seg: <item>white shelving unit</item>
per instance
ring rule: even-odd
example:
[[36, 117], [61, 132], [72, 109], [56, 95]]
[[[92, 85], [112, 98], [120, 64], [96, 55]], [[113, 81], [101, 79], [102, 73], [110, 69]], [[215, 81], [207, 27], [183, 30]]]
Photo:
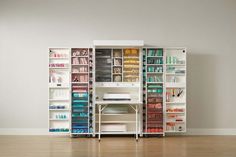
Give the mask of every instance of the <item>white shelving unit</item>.
[[93, 133], [91, 119], [92, 105], [90, 105], [91, 98], [90, 91], [91, 93], [90, 80], [90, 72], [92, 69], [92, 62], [91, 64], [92, 58], [92, 49], [90, 48], [72, 48], [71, 51], [71, 94], [72, 92], [71, 99], [71, 136], [82, 135], [89, 135]]
[[143, 66], [144, 88], [143, 92], [144, 100], [143, 106], [144, 110], [143, 115], [143, 134], [148, 135], [158, 135], [160, 134], [164, 136], [164, 103], [165, 96], [164, 95], [165, 88], [164, 79], [164, 66], [165, 62], [163, 48], [159, 48], [147, 47], [143, 49]]
[[186, 48], [165, 48], [166, 62], [165, 67], [166, 71], [165, 75], [166, 93], [166, 105], [165, 116], [164, 118], [166, 122], [166, 127], [165, 129], [166, 133], [171, 133], [186, 132], [186, 114], [187, 110], [186, 105], [186, 97], [187, 99], [186, 92], [187, 94], [186, 85], [186, 72], [187, 74], [186, 67], [187, 63], [186, 52]]
[[52, 133], [69, 133], [70, 115], [70, 88], [69, 84], [70, 74], [69, 76], [70, 70], [70, 66], [69, 68], [70, 62], [69, 58], [70, 56], [70, 49], [68, 48], [49, 48], [49, 106], [48, 104], [49, 111], [48, 109], [49, 115], [49, 132]]
[[[145, 47], [143, 41], [135, 40], [122, 41], [102, 40], [95, 40], [93, 48], [49, 48], [49, 103], [48, 108], [49, 115], [48, 119], [49, 123], [49, 132], [56, 134], [70, 134], [72, 136], [86, 135], [99, 136], [99, 141], [102, 134], [134, 134], [137, 140], [139, 135], [160, 135], [164, 136], [170, 133], [182, 133], [186, 132], [187, 93], [186, 82], [186, 68], [187, 64], [186, 57], [186, 48], [177, 48]], [[119, 94], [125, 96], [119, 100], [117, 97], [111, 98], [106, 98], [107, 93], [109, 95]]]

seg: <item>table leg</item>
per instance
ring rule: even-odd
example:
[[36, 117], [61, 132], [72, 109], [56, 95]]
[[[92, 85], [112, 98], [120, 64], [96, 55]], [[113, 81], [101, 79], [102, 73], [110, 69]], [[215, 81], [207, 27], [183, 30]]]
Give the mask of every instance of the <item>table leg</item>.
[[99, 127], [99, 131], [97, 132], [99, 132], [98, 137], [100, 142], [101, 134], [101, 105], [99, 105], [99, 124], [98, 122]]
[[136, 141], [138, 141], [138, 105], [135, 105], [136, 107], [135, 106], [136, 110]]

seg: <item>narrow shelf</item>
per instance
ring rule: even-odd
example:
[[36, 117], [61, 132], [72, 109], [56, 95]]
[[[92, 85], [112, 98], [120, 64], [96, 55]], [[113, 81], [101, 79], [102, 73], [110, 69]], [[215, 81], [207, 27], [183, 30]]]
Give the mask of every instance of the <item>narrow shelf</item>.
[[166, 66], [185, 66], [187, 64], [166, 64]]
[[73, 66], [88, 66], [88, 64], [70, 64]]
[[184, 114], [186, 112], [165, 112], [168, 114]]
[[135, 65], [137, 66], [141, 63], [137, 62], [130, 62], [124, 61], [124, 64], [127, 65]]
[[111, 56], [96, 56], [96, 59], [111, 59]]
[[51, 111], [71, 111], [68, 109], [48, 109]]
[[137, 105], [142, 104], [142, 102], [136, 101], [95, 101], [95, 104], [103, 105], [104, 104], [128, 104], [126, 105], [132, 104]]
[[64, 89], [71, 88], [68, 86], [49, 86], [49, 88]]
[[69, 59], [69, 57], [49, 57], [49, 59]]
[[147, 72], [147, 74], [163, 74], [163, 72]]
[[54, 135], [59, 135], [57, 134], [62, 135], [67, 135], [71, 132], [67, 131], [49, 131], [49, 134]]
[[88, 74], [88, 72], [73, 72], [70, 74]]
[[88, 84], [90, 82], [71, 82], [71, 84]]
[[146, 135], [150, 134], [154, 134], [152, 135], [159, 134], [163, 134], [165, 132], [149, 132], [151, 133], [147, 132], [143, 132], [143, 134], [148, 134]]
[[69, 101], [69, 99], [49, 99], [49, 101]]
[[124, 59], [132, 58], [136, 58], [139, 59], [139, 57], [133, 56], [124, 56]]
[[113, 65], [109, 64], [105, 64], [101, 65], [101, 63], [97, 64], [96, 65], [97, 68], [101, 68], [102, 66], [102, 68], [105, 67], [111, 67]]
[[163, 65], [165, 64], [145, 64], [148, 66], [158, 66]]
[[179, 83], [171, 82], [167, 82], [166, 84], [166, 88], [186, 88], [186, 83]]
[[147, 56], [147, 58], [163, 58], [163, 56]]
[[[124, 73], [125, 73], [138, 74], [140, 73], [138, 72], [128, 71], [124, 71]], [[134, 76], [137, 77], [139, 76]]]
[[71, 56], [71, 58], [88, 58], [90, 56]]
[[166, 102], [166, 104], [185, 104], [185, 102]]
[[73, 135], [92, 135], [94, 133], [70, 133]]
[[[104, 123], [136, 123], [136, 121], [101, 121], [102, 125]], [[96, 123], [99, 123], [97, 120]]]
[[187, 88], [184, 86], [166, 86], [166, 88]]
[[69, 67], [49, 67], [49, 69], [69, 69]]
[[139, 76], [124, 76], [124, 79], [129, 78], [139, 78]]
[[48, 119], [51, 121], [69, 121], [69, 119]]
[[[114, 116], [127, 115], [132, 115], [133, 116], [137, 114], [133, 113], [113, 113], [115, 114], [110, 113], [108, 114], [101, 114], [103, 116]], [[99, 114], [95, 114], [98, 116]]]
[[[128, 131], [119, 131], [121, 132], [117, 131], [101, 131], [101, 134], [136, 134], [136, 132], [132, 132], [134, 131], [131, 132], [131, 131], [126, 132]], [[95, 134], [99, 134], [97, 131]]]
[[[79, 91], [73, 91], [72, 89], [72, 93], [88, 93], [88, 91], [83, 91], [77, 92]], [[87, 87], [86, 86], [86, 88], [87, 88]]]
[[178, 131], [173, 130], [169, 131], [165, 131], [165, 133], [185, 133], [187, 131], [183, 130], [185, 131]]
[[[88, 102], [88, 98], [87, 100], [83, 100], [72, 98], [75, 103], [77, 102], [80, 103], [87, 103]], [[82, 97], [77, 97], [80, 98]], [[76, 101], [77, 100], [79, 101]]]
[[147, 82], [147, 84], [163, 84], [163, 82]]
[[179, 76], [177, 75], [181, 76], [185, 76], [185, 72], [184, 74], [176, 73], [166, 73], [166, 75], [175, 75]]
[[113, 65], [113, 67], [122, 67], [122, 65]]
[[79, 108], [88, 108], [88, 106], [72, 106], [73, 110], [75, 107], [76, 109]]
[[166, 123], [175, 123], [176, 124], [185, 123], [185, 121], [166, 121]]

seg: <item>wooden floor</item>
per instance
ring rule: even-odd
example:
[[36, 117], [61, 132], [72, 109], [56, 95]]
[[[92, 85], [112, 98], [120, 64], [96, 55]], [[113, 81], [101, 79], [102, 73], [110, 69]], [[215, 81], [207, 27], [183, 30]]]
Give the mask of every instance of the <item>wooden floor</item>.
[[149, 138], [140, 138], [137, 143], [134, 138], [128, 137], [103, 137], [100, 143], [96, 138], [75, 138], [52, 136], [0, 136], [0, 157], [144, 157], [213, 157], [236, 157], [236, 136], [188, 136], [171, 137], [157, 138], [153, 137]]

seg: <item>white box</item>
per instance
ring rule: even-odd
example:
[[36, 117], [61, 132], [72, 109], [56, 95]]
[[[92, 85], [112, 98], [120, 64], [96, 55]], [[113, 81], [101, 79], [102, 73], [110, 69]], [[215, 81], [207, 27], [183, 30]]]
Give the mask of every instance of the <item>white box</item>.
[[128, 113], [128, 107], [126, 106], [110, 106], [106, 107], [103, 111], [104, 114], [123, 114]]
[[101, 131], [104, 132], [126, 132], [127, 130], [127, 126], [124, 124], [105, 124], [101, 125]]

